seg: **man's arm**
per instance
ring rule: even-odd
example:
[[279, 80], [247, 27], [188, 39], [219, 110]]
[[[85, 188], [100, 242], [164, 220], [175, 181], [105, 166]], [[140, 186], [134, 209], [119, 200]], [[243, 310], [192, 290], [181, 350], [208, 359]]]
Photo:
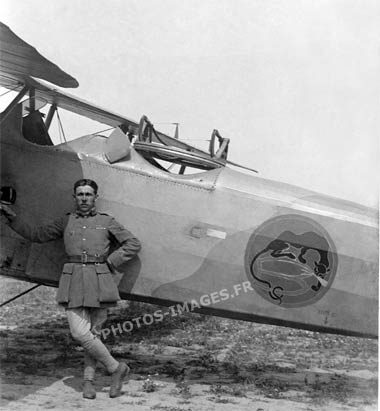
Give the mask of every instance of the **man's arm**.
[[16, 214], [10, 207], [4, 205], [0, 205], [0, 210], [1, 214], [7, 218], [7, 222], [10, 227], [16, 232], [23, 237], [33, 242], [42, 243], [54, 240], [63, 236], [63, 233], [68, 219], [68, 215], [41, 226], [31, 226], [29, 223], [18, 216]]
[[121, 246], [111, 254], [109, 255], [107, 260], [111, 267], [117, 269], [119, 266], [133, 258], [141, 249], [141, 243], [130, 231], [125, 228], [113, 218], [111, 218], [108, 228], [109, 232], [114, 236]]

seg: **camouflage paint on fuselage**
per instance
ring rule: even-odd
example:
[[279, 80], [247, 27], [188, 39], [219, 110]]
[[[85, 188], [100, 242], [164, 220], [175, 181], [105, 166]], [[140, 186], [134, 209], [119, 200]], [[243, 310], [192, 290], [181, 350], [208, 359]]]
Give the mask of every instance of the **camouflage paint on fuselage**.
[[[371, 336], [377, 336], [378, 224], [376, 212], [361, 206], [324, 196], [292, 186], [237, 172], [226, 167], [191, 175], [174, 175], [154, 167], [132, 149], [129, 158], [111, 165], [103, 156], [106, 139], [99, 136], [88, 136], [54, 147], [42, 147], [27, 141], [22, 137], [20, 113], [15, 110], [2, 125], [1, 142], [1, 184], [14, 187], [18, 195], [14, 209], [33, 223], [41, 224], [72, 209], [72, 183], [82, 177], [96, 179], [100, 188], [99, 210], [113, 215], [141, 240], [143, 247], [138, 257], [125, 265], [119, 288], [122, 297], [168, 305], [175, 303], [191, 302], [203, 312], [235, 318], [345, 334]], [[28, 243], [2, 224], [2, 274], [57, 286], [64, 257], [62, 240], [40, 245]]]

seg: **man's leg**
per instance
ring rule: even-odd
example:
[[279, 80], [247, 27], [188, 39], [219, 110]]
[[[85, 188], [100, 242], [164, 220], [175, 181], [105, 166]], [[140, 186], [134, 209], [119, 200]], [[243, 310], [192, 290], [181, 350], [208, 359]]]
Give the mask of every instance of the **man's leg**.
[[[123, 379], [130, 370], [128, 366], [124, 363], [119, 363], [119, 367], [117, 369], [112, 375], [112, 381], [110, 389], [110, 398], [118, 397], [121, 393]], [[102, 327], [107, 318], [108, 310], [103, 308], [92, 308], [91, 311], [91, 322], [92, 326], [91, 330], [94, 335], [98, 337], [100, 336]]]
[[[129, 371], [129, 367], [124, 363], [117, 362], [111, 355], [106, 347], [96, 335], [96, 334], [100, 333], [101, 325], [105, 320], [107, 316], [107, 311], [102, 309], [96, 312], [94, 319], [96, 324], [95, 331], [95, 335], [92, 331], [91, 322], [91, 310], [84, 308], [74, 308], [72, 309], [67, 309], [66, 311], [71, 333], [74, 339], [76, 339], [82, 346], [87, 353], [96, 361], [101, 362], [112, 376], [112, 382], [110, 390], [110, 397], [116, 397], [121, 394], [122, 382], [124, 377]], [[96, 398], [94, 397], [85, 397], [88, 398]]]
[[[99, 338], [101, 331], [102, 326], [107, 318], [107, 309], [99, 308], [92, 308], [88, 310], [90, 318], [90, 329], [92, 333], [95, 337]], [[98, 361], [90, 355], [86, 349], [84, 352], [84, 381], [93, 381], [95, 377], [96, 366]]]
[[[88, 309], [90, 318], [90, 324], [91, 328], [90, 329], [93, 335], [98, 338], [100, 337], [102, 326], [107, 318], [107, 309], [99, 308], [92, 308]], [[95, 377], [96, 366], [98, 361], [90, 355], [86, 349], [84, 352], [84, 381], [93, 381]]]
[[92, 357], [85, 349], [84, 352], [84, 381], [94, 381], [97, 362], [97, 360]]
[[103, 325], [107, 319], [108, 312], [107, 308], [92, 308], [90, 312], [91, 318], [91, 330], [93, 334], [97, 337], [99, 337], [101, 333], [101, 330]]
[[90, 310], [85, 308], [74, 308], [72, 309], [67, 309], [66, 311], [71, 333], [74, 339], [78, 341], [86, 351], [93, 359], [102, 363], [110, 374], [114, 373], [120, 364], [113, 358], [103, 343], [91, 332], [91, 317]]

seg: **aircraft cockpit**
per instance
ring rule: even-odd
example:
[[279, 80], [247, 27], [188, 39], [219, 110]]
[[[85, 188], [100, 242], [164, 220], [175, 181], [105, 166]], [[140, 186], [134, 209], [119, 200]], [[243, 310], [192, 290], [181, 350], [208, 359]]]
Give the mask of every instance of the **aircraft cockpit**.
[[[138, 124], [124, 118], [112, 119], [107, 118], [107, 123], [113, 126], [105, 130], [95, 131], [106, 117], [93, 112], [93, 116], [90, 120], [83, 102], [79, 101], [71, 102], [68, 97], [62, 97], [57, 90], [47, 89], [43, 90], [30, 87], [29, 92], [29, 98], [17, 102], [13, 107], [21, 116], [21, 122], [22, 136], [31, 143], [43, 146], [54, 146], [57, 150], [73, 149], [87, 155], [102, 155], [111, 164], [125, 162], [130, 145], [144, 159], [159, 170], [178, 175], [198, 173], [220, 168], [226, 165], [230, 139], [221, 136], [218, 130], [213, 130], [209, 143], [209, 148], [208, 152], [187, 144], [179, 139], [160, 132], [155, 127], [144, 114]], [[92, 123], [91, 130], [87, 128], [85, 134], [71, 140], [66, 140], [62, 119], [67, 119], [67, 114], [72, 116], [75, 110], [75, 120], [69, 117], [68, 122], [78, 124], [78, 113], [83, 120], [82, 114], [86, 113], [86, 121]], [[56, 123], [55, 128], [59, 130], [59, 137], [55, 136], [50, 127]], [[11, 112], [3, 112], [1, 116], [8, 116]], [[70, 136], [75, 135], [79, 132], [75, 132]], [[119, 124], [115, 124], [117, 120]]]
[[[200, 170], [210, 170], [224, 166], [227, 158], [229, 139], [220, 137], [218, 130], [214, 130], [211, 137], [209, 148], [209, 153], [203, 152], [176, 139], [171, 138], [156, 131], [153, 124], [149, 121], [147, 117], [143, 116], [140, 121], [136, 139], [134, 142], [134, 149], [149, 162], [159, 168], [164, 169], [169, 172], [174, 169], [175, 165], [179, 165], [178, 174], [184, 174], [187, 168], [194, 168]], [[220, 146], [215, 152], [215, 144], [217, 138]], [[168, 168], [165, 169], [161, 163], [169, 163]]]

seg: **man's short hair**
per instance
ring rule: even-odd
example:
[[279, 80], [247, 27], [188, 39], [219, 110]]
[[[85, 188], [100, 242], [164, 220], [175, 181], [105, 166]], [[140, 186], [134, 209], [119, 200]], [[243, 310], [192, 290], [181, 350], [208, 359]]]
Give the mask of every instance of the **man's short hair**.
[[77, 181], [76, 181], [74, 185], [74, 193], [76, 193], [76, 191], [77, 187], [81, 186], [85, 186], [87, 185], [93, 188], [95, 194], [97, 194], [98, 190], [98, 186], [96, 182], [94, 180], [88, 179], [81, 179]]

